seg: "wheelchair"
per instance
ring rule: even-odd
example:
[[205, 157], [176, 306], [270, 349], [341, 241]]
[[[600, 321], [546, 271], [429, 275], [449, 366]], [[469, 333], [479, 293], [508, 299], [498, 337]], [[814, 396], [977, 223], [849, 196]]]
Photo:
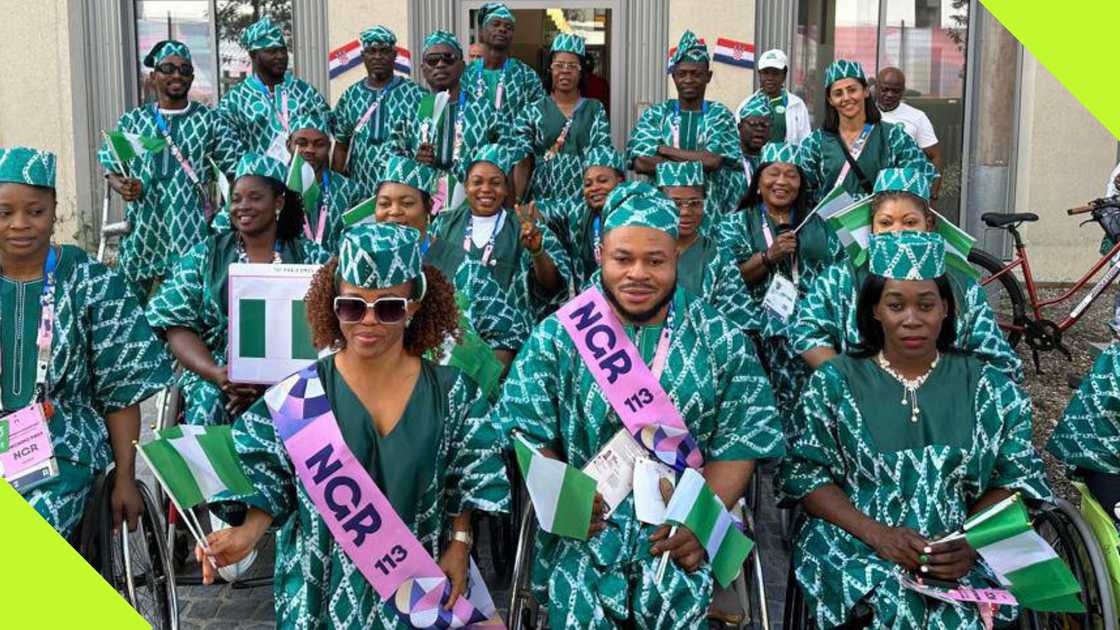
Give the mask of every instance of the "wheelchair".
[[170, 557], [162, 536], [163, 529], [159, 514], [159, 508], [146, 485], [138, 479], [136, 484], [144, 505], [144, 512], [139, 516], [136, 530], [129, 533], [127, 524], [123, 524], [118, 535], [112, 534], [113, 518], [110, 498], [115, 483], [116, 469], [96, 478], [81, 521], [75, 530], [70, 542], [101, 576], [156, 630], [177, 630], [179, 623], [175, 576], [171, 566]]

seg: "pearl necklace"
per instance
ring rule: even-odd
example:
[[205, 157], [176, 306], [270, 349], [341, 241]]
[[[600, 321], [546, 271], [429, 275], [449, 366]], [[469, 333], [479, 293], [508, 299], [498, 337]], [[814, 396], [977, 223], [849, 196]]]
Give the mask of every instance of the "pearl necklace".
[[904, 392], [900, 404], [905, 406], [908, 402], [911, 406], [911, 422], [917, 423], [919, 414], [917, 395], [917, 391], [926, 381], [937, 365], [940, 357], [939, 351], [935, 356], [926, 373], [914, 379], [905, 378], [893, 369], [881, 352], [877, 356], [878, 365], [903, 386]]

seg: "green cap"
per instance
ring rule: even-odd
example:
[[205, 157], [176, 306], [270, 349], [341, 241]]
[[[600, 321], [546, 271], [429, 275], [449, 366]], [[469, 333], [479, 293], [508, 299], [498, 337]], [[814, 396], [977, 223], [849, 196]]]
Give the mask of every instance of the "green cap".
[[873, 189], [873, 193], [888, 192], [906, 192], [921, 198], [928, 202], [931, 194], [929, 180], [925, 174], [913, 168], [889, 168], [880, 170], [876, 178]]
[[586, 43], [584, 37], [570, 33], [558, 33], [553, 40], [551, 48], [552, 53], [562, 52], [571, 53], [581, 57], [585, 56], [586, 50]]
[[753, 117], [769, 117], [772, 110], [768, 99], [757, 95], [746, 100], [740, 107], [736, 113], [737, 119], [740, 121], [746, 118]]
[[915, 231], [900, 231], [874, 235], [869, 238], [869, 271], [873, 274], [896, 280], [929, 280], [945, 275], [945, 243], [941, 234]]
[[513, 156], [508, 148], [502, 144], [490, 143], [477, 148], [468, 166], [467, 171], [469, 172], [474, 165], [479, 162], [488, 162], [495, 165], [504, 173], [508, 174], [514, 166], [514, 161]]
[[393, 182], [406, 185], [425, 193], [431, 194], [434, 190], [437, 177], [436, 171], [432, 167], [409, 158], [395, 155], [389, 155], [386, 160], [379, 183]]
[[760, 163], [770, 163], [777, 162], [793, 164], [798, 164], [798, 145], [784, 142], [769, 142], [762, 147]]
[[330, 127], [324, 115], [316, 112], [298, 114], [293, 116], [290, 126], [291, 133], [304, 129], [313, 129], [319, 131], [325, 135], [331, 137]]
[[825, 85], [826, 91], [837, 81], [847, 78], [852, 78], [861, 80], [866, 84], [866, 76], [862, 67], [859, 62], [844, 59], [838, 59], [828, 66], [825, 77]]
[[626, 170], [624, 156], [610, 145], [599, 145], [586, 150], [583, 157], [582, 166], [584, 170], [593, 166], [602, 166], [609, 167], [624, 175]]
[[161, 41], [154, 45], [143, 60], [143, 65], [149, 68], [153, 68], [169, 56], [178, 56], [189, 62], [192, 60], [190, 50], [184, 43], [171, 39]]
[[286, 185], [288, 167], [278, 160], [271, 157], [250, 152], [243, 155], [238, 164], [235, 173], [235, 180], [248, 175], [260, 176], [275, 180], [281, 184]]
[[697, 161], [679, 162], [666, 161], [656, 164], [656, 182], [658, 187], [682, 186], [703, 187], [704, 183], [703, 163]]
[[605, 218], [603, 230], [604, 234], [616, 228], [627, 227], [646, 227], [659, 230], [668, 234], [675, 240], [679, 234], [679, 211], [675, 203], [652, 185], [641, 181], [628, 181], [617, 186], [607, 197], [603, 211]]
[[17, 146], [9, 148], [0, 148], [0, 183], [16, 183], [40, 187], [55, 188], [56, 184], [56, 157], [53, 153], [38, 149]]
[[444, 44], [451, 47], [458, 52], [461, 58], [463, 53], [463, 49], [454, 34], [444, 30], [436, 30], [431, 33], [425, 38], [422, 48], [422, 54], [427, 52], [431, 48], [437, 45]]
[[416, 294], [422, 298], [426, 288], [423, 274], [420, 232], [414, 228], [393, 223], [368, 223], [355, 225], [344, 232], [339, 250], [337, 278], [350, 284], [367, 289], [382, 289], [403, 284], [411, 280], [419, 279]]
[[669, 60], [671, 68], [679, 63], [684, 62], [709, 62], [709, 57], [707, 47], [692, 31], [686, 30], [682, 35], [676, 48]]
[[269, 16], [265, 16], [247, 27], [241, 34], [240, 41], [242, 47], [250, 52], [262, 49], [283, 47], [287, 47], [282, 30], [272, 20]]
[[391, 30], [384, 26], [378, 25], [377, 26], [364, 30], [359, 34], [360, 43], [363, 48], [376, 47], [394, 47], [396, 43], [396, 36]]
[[505, 4], [498, 2], [486, 2], [479, 8], [478, 19], [480, 26], [484, 26], [493, 19], [499, 18], [508, 20], [516, 24], [516, 18]]

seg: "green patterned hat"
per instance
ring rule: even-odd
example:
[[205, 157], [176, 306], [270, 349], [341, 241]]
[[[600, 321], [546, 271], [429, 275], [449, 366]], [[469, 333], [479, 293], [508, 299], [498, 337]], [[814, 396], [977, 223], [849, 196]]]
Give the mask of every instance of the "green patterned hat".
[[603, 166], [612, 168], [624, 175], [626, 170], [624, 156], [610, 145], [601, 145], [587, 149], [584, 154], [582, 166], [584, 170], [593, 166]]
[[284, 163], [271, 157], [250, 152], [243, 155], [238, 164], [235, 173], [235, 180], [248, 175], [265, 177], [286, 185], [288, 167]]
[[873, 189], [873, 193], [888, 192], [906, 192], [921, 198], [928, 202], [930, 198], [930, 184], [928, 179], [922, 172], [912, 168], [888, 168], [880, 170], [876, 178]]
[[485, 2], [479, 10], [478, 18], [480, 26], [485, 26], [490, 20], [499, 18], [508, 20], [516, 24], [516, 18], [505, 4], [498, 2]]
[[396, 36], [389, 28], [380, 25], [362, 31], [359, 37], [362, 48], [376, 47], [394, 47], [396, 43]]
[[436, 30], [431, 33], [425, 38], [422, 48], [422, 54], [426, 53], [429, 49], [437, 45], [444, 44], [449, 46], [456, 50], [461, 57], [463, 53], [463, 49], [454, 34], [444, 30]]
[[825, 85], [826, 91], [837, 81], [847, 78], [851, 78], [858, 79], [866, 83], [866, 76], [861, 64], [859, 62], [843, 59], [838, 59], [828, 66], [825, 77]]
[[784, 142], [770, 142], [763, 146], [761, 153], [761, 163], [770, 163], [777, 162], [793, 164], [798, 164], [798, 145]]
[[325, 116], [319, 113], [304, 113], [293, 116], [290, 127], [291, 133], [304, 129], [313, 129], [319, 131], [325, 135], [331, 137], [330, 127]]
[[287, 47], [282, 30], [272, 20], [269, 16], [265, 16], [247, 27], [242, 33], [240, 37], [241, 46], [247, 51], [252, 52], [261, 49]]
[[9, 148], [0, 148], [0, 183], [14, 183], [51, 188], [56, 188], [56, 157], [53, 153], [38, 149], [17, 146]]
[[604, 234], [616, 228], [627, 227], [646, 227], [663, 231], [675, 239], [679, 236], [679, 211], [675, 203], [652, 185], [642, 181], [629, 181], [619, 185], [608, 195], [603, 211], [605, 218], [603, 230]]
[[390, 155], [386, 160], [383, 172], [378, 184], [389, 182], [400, 183], [429, 194], [434, 190], [437, 177], [435, 170], [427, 165], [406, 157]]
[[676, 49], [670, 58], [670, 68], [682, 62], [709, 62], [709, 58], [707, 46], [690, 30], [686, 30], [682, 35]]
[[945, 243], [941, 234], [913, 231], [899, 231], [870, 236], [869, 242], [869, 271], [873, 274], [896, 280], [932, 280], [945, 274]]
[[564, 52], [571, 53], [584, 58], [586, 51], [586, 43], [584, 37], [570, 33], [559, 33], [553, 40], [551, 48], [551, 53]]
[[658, 187], [680, 186], [703, 187], [704, 183], [703, 163], [697, 161], [679, 162], [671, 162], [667, 161], [656, 164], [656, 182]]
[[393, 223], [367, 223], [353, 226], [344, 232], [339, 250], [337, 278], [350, 284], [367, 289], [382, 289], [403, 284], [411, 280], [419, 279], [416, 293], [422, 298], [425, 292], [422, 262], [420, 232], [414, 228]]
[[751, 117], [769, 117], [771, 114], [771, 107], [768, 100], [765, 97], [755, 96], [744, 102], [736, 113], [738, 121]]
[[504, 173], [509, 173], [514, 165], [514, 161], [513, 156], [508, 148], [500, 144], [492, 143], [481, 146], [477, 149], [467, 169], [468, 173], [474, 165], [479, 162], [488, 162], [495, 165]]
[[191, 54], [189, 48], [183, 43], [176, 40], [164, 40], [154, 45], [143, 60], [143, 65], [149, 68], [153, 68], [169, 56], [178, 56], [189, 62], [192, 60]]

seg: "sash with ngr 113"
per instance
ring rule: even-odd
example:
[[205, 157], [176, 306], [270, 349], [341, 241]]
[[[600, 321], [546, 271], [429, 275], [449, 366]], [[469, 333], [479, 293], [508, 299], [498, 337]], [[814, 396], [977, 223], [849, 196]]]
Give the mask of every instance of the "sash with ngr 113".
[[318, 375], [316, 365], [312, 364], [269, 389], [264, 397], [277, 432], [307, 493], [337, 543], [383, 600], [391, 605], [406, 622], [416, 628], [504, 627], [494, 610], [491, 598], [473, 565], [470, 592], [457, 600], [452, 610], [445, 610], [444, 603], [450, 592], [450, 582], [432, 557], [409, 529], [370, 476], [346, 445]]
[[658, 460], [680, 472], [687, 468], [700, 468], [703, 464], [703, 456], [682, 417], [658, 380], [644, 361], [635, 345], [626, 335], [622, 325], [598, 287], [592, 286], [566, 304], [558, 311], [557, 316], [576, 347], [584, 363], [602, 390], [605, 397], [631, 435]]

